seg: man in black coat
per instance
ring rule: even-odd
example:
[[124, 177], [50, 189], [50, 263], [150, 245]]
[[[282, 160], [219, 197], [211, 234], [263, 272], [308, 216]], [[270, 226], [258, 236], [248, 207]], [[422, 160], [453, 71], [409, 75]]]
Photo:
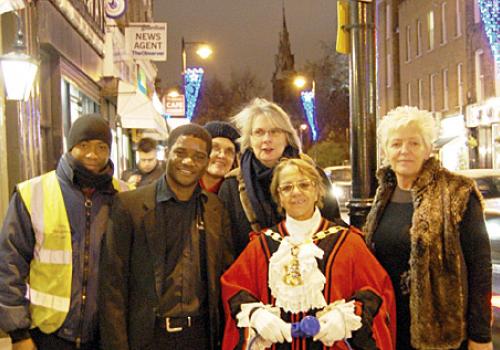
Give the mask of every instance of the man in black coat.
[[132, 349], [215, 349], [220, 347], [222, 316], [220, 312], [220, 276], [232, 261], [232, 253], [229, 224], [227, 213], [215, 195], [201, 190], [198, 181], [206, 170], [211, 147], [211, 137], [202, 127], [192, 124], [177, 127], [169, 137], [166, 175], [157, 182], [116, 198], [103, 246], [100, 275], [100, 326], [103, 349], [125, 350]]

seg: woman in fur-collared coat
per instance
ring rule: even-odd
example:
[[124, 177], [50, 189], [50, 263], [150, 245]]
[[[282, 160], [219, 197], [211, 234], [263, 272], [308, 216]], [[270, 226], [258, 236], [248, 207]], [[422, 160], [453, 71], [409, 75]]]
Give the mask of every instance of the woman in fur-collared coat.
[[395, 290], [397, 309], [397, 349], [447, 349], [491, 350], [491, 261], [489, 241], [483, 217], [481, 194], [472, 180], [452, 173], [441, 167], [438, 161], [430, 156], [436, 133], [435, 126], [431, 113], [412, 107], [397, 107], [383, 119], [378, 129], [378, 136], [387, 166], [380, 169], [378, 173], [379, 187], [365, 227], [367, 243], [390, 276]]

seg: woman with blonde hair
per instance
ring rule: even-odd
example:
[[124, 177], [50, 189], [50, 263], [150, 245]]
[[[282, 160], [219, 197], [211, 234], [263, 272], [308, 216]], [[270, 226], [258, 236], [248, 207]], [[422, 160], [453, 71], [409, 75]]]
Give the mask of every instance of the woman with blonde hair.
[[452, 173], [441, 166], [438, 160], [431, 156], [432, 145], [436, 137], [435, 123], [431, 113], [412, 107], [405, 106], [394, 109], [382, 120], [378, 128], [378, 138], [387, 164], [378, 171], [379, 186], [365, 227], [366, 241], [390, 276], [395, 289], [397, 309], [397, 349], [447, 349], [491, 350], [491, 261], [489, 241], [482, 212], [482, 197], [473, 180]]
[[[271, 197], [270, 186], [274, 167], [282, 157], [291, 158], [308, 157], [301, 154], [301, 146], [299, 138], [287, 114], [276, 104], [261, 98], [256, 98], [232, 119], [241, 134], [239, 140], [241, 151], [240, 167], [229, 173], [221, 186], [219, 193], [220, 198], [228, 210], [231, 222], [233, 240], [237, 256], [244, 248], [249, 240], [248, 234], [252, 231], [259, 231], [265, 227], [269, 227], [280, 221], [282, 217]], [[329, 193], [325, 198], [325, 205], [322, 211], [323, 215], [330, 220], [340, 220], [340, 214], [337, 200]], [[325, 184], [330, 185], [328, 179], [322, 173]]]

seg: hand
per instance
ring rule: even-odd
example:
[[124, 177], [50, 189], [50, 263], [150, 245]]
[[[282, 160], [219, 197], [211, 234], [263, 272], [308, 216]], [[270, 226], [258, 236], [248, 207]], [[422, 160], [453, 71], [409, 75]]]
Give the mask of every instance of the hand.
[[131, 175], [127, 181], [127, 183], [132, 185], [136, 185], [140, 182], [142, 178], [141, 175], [135, 174], [136, 175]]
[[478, 343], [473, 341], [469, 339], [468, 342], [468, 350], [493, 350], [493, 347], [492, 342], [486, 343]]
[[12, 350], [37, 350], [37, 348], [32, 339], [30, 338], [29, 338], [17, 342], [13, 344], [12, 345]]
[[280, 318], [267, 310], [263, 308], [260, 308], [254, 312], [250, 319], [250, 326], [256, 330], [260, 337], [264, 339], [273, 343], [282, 343], [286, 340], [288, 342], [292, 343], [291, 328], [291, 324], [285, 322]]
[[318, 319], [320, 323], [320, 332], [312, 339], [315, 341], [319, 340], [326, 346], [332, 346], [335, 342], [352, 336], [352, 332], [362, 327], [361, 318], [354, 313], [354, 301], [346, 303], [343, 303], [333, 307], [332, 309], [321, 316]]

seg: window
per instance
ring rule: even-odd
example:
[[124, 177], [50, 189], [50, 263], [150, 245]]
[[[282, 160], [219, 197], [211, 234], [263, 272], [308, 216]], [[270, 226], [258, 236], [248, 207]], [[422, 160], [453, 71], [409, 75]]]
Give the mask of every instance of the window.
[[409, 62], [411, 58], [411, 29], [410, 25], [407, 25], [406, 28], [406, 62]]
[[449, 108], [449, 101], [448, 103], [449, 95], [448, 76], [448, 69], [443, 69], [442, 75], [443, 87], [443, 110], [448, 110]]
[[435, 86], [436, 74], [431, 74], [430, 77], [430, 109], [433, 113], [434, 112], [436, 111], [435, 104]]
[[457, 37], [461, 35], [461, 20], [462, 22], [461, 13], [461, 0], [456, 0], [455, 3], [456, 4], [455, 11], [455, 34]]
[[386, 57], [386, 86], [389, 87], [392, 85], [392, 56], [389, 52]]
[[391, 6], [392, 5], [388, 4], [386, 6], [386, 37], [387, 39], [391, 37], [392, 31], [392, 21]]
[[484, 50], [480, 49], [475, 51], [475, 74], [476, 96], [476, 101], [478, 102], [483, 100], [484, 94], [484, 78], [482, 65], [483, 51]]
[[441, 5], [441, 44], [446, 44], [447, 40], [447, 31], [446, 24], [447, 8], [447, 4], [448, 3], [444, 2]]
[[423, 93], [423, 83], [422, 79], [418, 79], [418, 106], [421, 110], [422, 109], [424, 108]]
[[434, 30], [435, 26], [434, 19], [434, 11], [429, 11], [428, 16], [428, 24], [428, 48], [429, 50], [433, 50], [434, 48]]
[[473, 2], [474, 10], [474, 23], [479, 23], [481, 19], [480, 15], [479, 2], [478, 0], [474, 0]]
[[417, 33], [416, 34], [416, 55], [419, 56], [422, 54], [422, 40], [421, 25], [421, 21], [419, 20], [417, 20], [416, 29]]
[[460, 62], [457, 66], [457, 75], [458, 95], [458, 105], [459, 107], [463, 107], [463, 64], [461, 63]]
[[408, 82], [406, 87], [407, 97], [407, 105], [411, 106], [412, 105], [412, 101], [411, 94], [412, 93], [411, 88], [411, 82]]

